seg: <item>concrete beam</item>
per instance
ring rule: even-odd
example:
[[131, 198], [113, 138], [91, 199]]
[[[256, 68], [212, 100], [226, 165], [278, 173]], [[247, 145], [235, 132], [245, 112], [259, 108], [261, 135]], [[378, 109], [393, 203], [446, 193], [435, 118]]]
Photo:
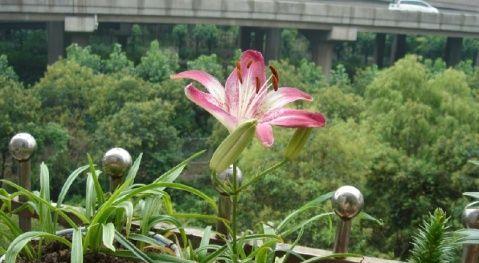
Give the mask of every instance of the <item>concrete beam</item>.
[[357, 32], [358, 32], [357, 28], [349, 27], [335, 26], [334, 25], [328, 34], [327, 37], [328, 42], [329, 41], [356, 41], [357, 39]]
[[98, 27], [98, 23], [97, 16], [95, 15], [93, 16], [66, 16], [65, 19], [65, 31], [68, 32], [94, 32]]
[[454, 66], [458, 64], [461, 60], [461, 55], [463, 40], [462, 38], [449, 37], [447, 39], [444, 58], [448, 66]]
[[278, 59], [280, 55], [281, 43], [281, 29], [273, 28], [269, 28], [271, 29], [267, 29], [266, 38], [265, 53], [265, 57], [266, 61]]
[[48, 64], [52, 64], [58, 60], [59, 58], [63, 56], [64, 48], [64, 22], [46, 22], [47, 40], [48, 63]]

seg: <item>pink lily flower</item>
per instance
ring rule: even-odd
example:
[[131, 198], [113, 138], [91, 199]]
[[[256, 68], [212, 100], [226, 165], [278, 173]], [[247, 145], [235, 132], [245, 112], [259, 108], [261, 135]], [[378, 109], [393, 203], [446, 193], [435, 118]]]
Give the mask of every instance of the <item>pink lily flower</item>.
[[207, 111], [217, 119], [231, 132], [243, 122], [254, 119], [257, 121], [256, 136], [265, 147], [272, 147], [274, 139], [272, 126], [277, 126], [297, 128], [304, 128], [323, 127], [326, 121], [322, 114], [295, 109], [285, 108], [287, 104], [299, 100], [312, 101], [312, 96], [296, 88], [286, 87], [278, 87], [279, 77], [276, 70], [270, 65], [271, 75], [267, 80], [266, 76], [264, 59], [260, 52], [252, 50], [246, 50], [242, 55], [235, 68], [226, 81], [225, 87], [215, 78], [206, 72], [196, 70], [184, 71], [171, 77], [175, 79], [191, 79], [197, 81], [205, 87], [207, 92], [200, 91], [191, 83], [185, 87], [186, 96], [193, 102]]

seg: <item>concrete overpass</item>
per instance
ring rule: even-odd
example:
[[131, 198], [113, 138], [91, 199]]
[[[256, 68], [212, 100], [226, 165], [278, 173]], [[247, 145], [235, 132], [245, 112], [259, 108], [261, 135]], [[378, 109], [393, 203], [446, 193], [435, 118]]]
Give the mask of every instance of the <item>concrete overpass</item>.
[[462, 44], [462, 37], [479, 37], [479, 1], [463, 0], [434, 0], [428, 1], [442, 10], [439, 14], [433, 14], [413, 12], [388, 11], [388, 1], [372, 0], [160, 0], [0, 0], [0, 21], [11, 22], [47, 22], [51, 55], [52, 60], [58, 56], [58, 46], [63, 45], [63, 31], [82, 32], [95, 30], [95, 23], [113, 22], [122, 23], [184, 23], [191, 24], [206, 23], [241, 26], [241, 47], [247, 48], [255, 45], [251, 38], [262, 38], [257, 47], [264, 47], [267, 58], [275, 58], [279, 51], [280, 28], [299, 28], [310, 40], [315, 60], [326, 69], [330, 68], [334, 42], [340, 41], [354, 41], [358, 31], [380, 32], [377, 39], [378, 59], [382, 60], [381, 47], [384, 43], [384, 33], [399, 34], [395, 50], [398, 56], [404, 55], [401, 47], [405, 41], [404, 34], [429, 34], [449, 36], [446, 58], [451, 65], [458, 61], [458, 50]]

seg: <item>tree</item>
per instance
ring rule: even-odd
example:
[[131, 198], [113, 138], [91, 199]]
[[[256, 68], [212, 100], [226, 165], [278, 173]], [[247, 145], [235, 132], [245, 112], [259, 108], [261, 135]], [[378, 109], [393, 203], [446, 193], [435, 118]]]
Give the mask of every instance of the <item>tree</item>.
[[11, 66], [9, 66], [7, 56], [5, 55], [0, 55], [0, 77], [4, 77], [5, 78], [14, 80], [18, 80], [18, 77]]
[[96, 141], [105, 149], [113, 147], [122, 147], [126, 149], [135, 156], [143, 152], [142, 171], [139, 176], [140, 180], [146, 180], [150, 181], [160, 175], [164, 171], [172, 166], [180, 158], [181, 154], [182, 141], [178, 136], [177, 130], [169, 124], [175, 116], [172, 105], [159, 99], [143, 102], [126, 103], [124, 107], [112, 116], [104, 119], [100, 122], [99, 127], [95, 134]]
[[112, 73], [126, 74], [130, 74], [133, 73], [134, 67], [134, 66], [133, 62], [128, 59], [125, 52], [122, 51], [121, 46], [120, 44], [115, 44], [112, 51], [109, 55], [108, 60], [107, 58], [104, 62], [104, 68], [103, 72], [107, 74]]
[[217, 55], [216, 54], [213, 54], [209, 55], [201, 55], [197, 58], [194, 60], [188, 61], [187, 64], [188, 69], [203, 70], [216, 77], [220, 82], [224, 82], [225, 79], [224, 74], [223, 68], [221, 64], [219, 64]]
[[138, 65], [135, 70], [137, 75], [146, 80], [156, 83], [160, 82], [170, 77], [179, 67], [178, 54], [170, 50], [166, 49], [160, 49], [159, 42], [155, 40], [151, 42], [150, 47], [146, 53], [141, 59], [141, 61]]
[[81, 47], [75, 43], [67, 47], [66, 52], [67, 56], [66, 57], [67, 60], [73, 61], [82, 66], [87, 67], [98, 73], [102, 71], [103, 65], [102, 60], [100, 56], [92, 53], [91, 51], [91, 47], [87, 46], [88, 47]]

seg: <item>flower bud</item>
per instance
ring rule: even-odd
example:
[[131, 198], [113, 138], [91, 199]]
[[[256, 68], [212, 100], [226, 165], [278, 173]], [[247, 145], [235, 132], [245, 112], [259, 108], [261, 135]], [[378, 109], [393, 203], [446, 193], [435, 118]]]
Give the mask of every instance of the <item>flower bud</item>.
[[256, 124], [256, 120], [252, 120], [243, 123], [238, 127], [227, 137], [223, 141], [214, 152], [212, 157], [210, 161], [210, 168], [217, 173], [221, 172], [225, 170], [238, 159], [240, 155], [253, 138], [255, 133]]
[[284, 154], [287, 159], [290, 160], [297, 158], [297, 157], [301, 151], [308, 139], [310, 134], [311, 134], [312, 128], [297, 128], [286, 149], [285, 150]]

